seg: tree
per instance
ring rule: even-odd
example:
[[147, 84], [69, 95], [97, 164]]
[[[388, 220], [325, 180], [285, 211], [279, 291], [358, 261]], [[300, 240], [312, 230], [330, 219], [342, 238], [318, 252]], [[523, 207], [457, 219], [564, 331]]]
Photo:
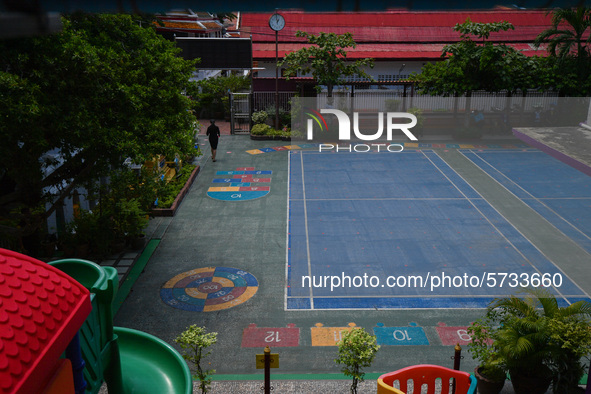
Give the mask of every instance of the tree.
[[358, 383], [364, 381], [365, 372], [362, 369], [371, 365], [380, 347], [375, 336], [368, 333], [362, 328], [355, 328], [347, 332], [343, 333], [342, 339], [337, 343], [339, 350], [339, 355], [335, 361], [338, 364], [343, 364], [341, 371], [346, 375], [353, 378], [350, 388], [352, 394], [356, 394]]
[[487, 309], [486, 317], [490, 323], [490, 338], [494, 340], [492, 345], [504, 365], [509, 370], [514, 384], [519, 374], [542, 378], [544, 373], [553, 379], [553, 392], [560, 393], [578, 392], [578, 383], [585, 371], [582, 359], [591, 353], [591, 330], [589, 324], [591, 313], [591, 304], [587, 301], [578, 301], [563, 307], [559, 305], [558, 301], [552, 293], [542, 287], [530, 289], [524, 289], [525, 297], [511, 296], [507, 298], [498, 298], [493, 300]]
[[203, 394], [207, 393], [212, 380], [211, 375], [215, 374], [215, 370], [204, 370], [201, 364], [203, 359], [209, 355], [212, 351], [206, 351], [207, 348], [213, 345], [217, 342], [217, 332], [206, 333], [206, 329], [195, 325], [191, 325], [174, 340], [179, 344], [183, 352], [183, 358], [194, 364], [197, 372], [194, 378], [200, 380], [200, 389]]
[[522, 85], [514, 82], [525, 78], [522, 65], [527, 57], [506, 44], [498, 44], [488, 41], [491, 33], [510, 30], [514, 29], [513, 25], [505, 21], [490, 23], [479, 23], [473, 22], [468, 18], [464, 23], [455, 25], [454, 30], [460, 33], [461, 41], [443, 47], [442, 58], [447, 58], [439, 63], [425, 65], [419, 74], [415, 74], [411, 77], [417, 84], [417, 88], [420, 92], [445, 96], [465, 94], [469, 96], [473, 90], [485, 90], [493, 92], [504, 90], [514, 91]]
[[590, 49], [591, 37], [588, 33], [586, 40], [584, 37], [588, 29], [591, 29], [591, 8], [581, 6], [576, 9], [557, 9], [552, 12], [552, 27], [544, 31], [538, 35], [534, 43], [538, 47], [544, 43], [548, 43], [547, 49], [550, 54], [562, 58], [566, 58], [572, 56], [583, 58], [588, 58], [591, 54]]
[[561, 68], [561, 75], [575, 73], [574, 87], [569, 88], [568, 80], [559, 84], [563, 94], [588, 94], [590, 89], [591, 65], [591, 8], [580, 6], [575, 9], [557, 9], [552, 12], [552, 27], [542, 32], [536, 37], [534, 44], [538, 47], [545, 43], [549, 44], [547, 50], [551, 57], [557, 61], [555, 68]]
[[229, 75], [227, 76], [220, 76], [207, 79], [192, 83], [190, 88], [187, 90], [187, 94], [193, 99], [193, 108], [199, 118], [206, 117], [215, 117], [216, 113], [229, 113], [230, 111], [228, 92], [250, 91], [250, 78], [239, 75]]
[[328, 97], [332, 97], [333, 89], [344, 81], [344, 77], [356, 75], [360, 77], [371, 78], [361, 67], [365, 66], [373, 68], [373, 60], [368, 58], [357, 60], [353, 62], [347, 60], [347, 53], [346, 48], [355, 48], [356, 44], [351, 33], [340, 34], [320, 32], [318, 36], [301, 31], [297, 31], [295, 36], [305, 38], [310, 45], [294, 52], [289, 53], [279, 62], [278, 66], [288, 65], [285, 71], [286, 80], [294, 76], [299, 72], [303, 74], [311, 73], [318, 84], [327, 86]]
[[189, 99], [182, 94], [194, 69], [194, 63], [180, 58], [174, 44], [157, 35], [150, 24], [141, 24], [128, 15], [96, 15], [76, 14], [65, 18], [63, 31], [53, 35], [0, 41], [0, 115], [3, 119], [0, 129], [3, 140], [0, 146], [0, 236], [11, 239], [15, 248], [23, 249], [18, 240], [41, 232], [45, 221], [75, 188], [91, 186], [100, 177], [108, 176], [111, 171], [121, 168], [126, 157], [137, 163], [161, 154], [172, 156], [176, 153], [187, 154], [193, 148], [194, 118], [189, 111]]

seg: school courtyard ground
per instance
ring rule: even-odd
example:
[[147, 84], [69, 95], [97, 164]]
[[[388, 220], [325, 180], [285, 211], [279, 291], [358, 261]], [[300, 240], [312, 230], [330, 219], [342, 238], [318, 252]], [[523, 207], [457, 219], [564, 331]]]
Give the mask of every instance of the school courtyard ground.
[[[219, 334], [206, 365], [215, 370], [213, 393], [261, 393], [263, 371], [256, 368], [255, 356], [268, 346], [279, 355], [279, 368], [272, 370], [273, 393], [348, 393], [350, 383], [334, 362], [341, 333], [358, 326], [375, 335], [381, 347], [360, 388], [361, 393], [375, 393], [377, 376], [416, 363], [453, 367], [454, 346], [459, 343], [463, 347], [461, 370], [472, 373], [476, 365], [467, 351], [469, 324], [481, 316], [489, 300], [517, 292], [514, 281], [545, 274], [553, 280], [552, 290], [564, 303], [589, 298], [591, 291], [591, 178], [515, 138], [489, 139], [459, 144], [448, 139], [424, 139], [418, 144], [406, 144], [403, 153], [318, 152], [315, 146], [295, 146], [283, 141], [253, 141], [246, 135], [231, 135], [223, 122], [216, 163], [212, 162], [208, 143], [202, 134], [199, 141], [204, 153], [197, 161], [201, 170], [174, 216], [150, 219], [148, 245], [132, 263], [121, 267], [121, 284], [115, 325], [146, 331], [177, 347], [173, 339], [193, 323]], [[504, 392], [511, 392], [508, 381]]]

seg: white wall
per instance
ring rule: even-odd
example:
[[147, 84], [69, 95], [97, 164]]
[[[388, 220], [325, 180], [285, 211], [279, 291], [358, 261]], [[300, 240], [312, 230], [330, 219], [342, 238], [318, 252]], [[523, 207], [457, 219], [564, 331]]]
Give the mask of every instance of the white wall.
[[[420, 73], [422, 66], [427, 62], [423, 61], [376, 61], [373, 68], [364, 67], [365, 71], [377, 81], [408, 79], [410, 74], [413, 72]], [[257, 76], [263, 78], [275, 78], [275, 60], [271, 61], [259, 61], [257, 66], [264, 69], [258, 70]], [[311, 76], [309, 75], [300, 75], [303, 76]]]

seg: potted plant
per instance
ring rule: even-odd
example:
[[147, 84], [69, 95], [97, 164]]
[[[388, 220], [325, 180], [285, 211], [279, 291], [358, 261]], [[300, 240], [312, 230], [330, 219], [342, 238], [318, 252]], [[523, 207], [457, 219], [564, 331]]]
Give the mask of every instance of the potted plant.
[[120, 233], [125, 235], [133, 248], [138, 249], [144, 245], [138, 245], [139, 239], [145, 242], [145, 236], [143, 231], [147, 225], [149, 220], [145, 211], [141, 208], [140, 203], [135, 197], [131, 199], [121, 199], [117, 202], [114, 217], [115, 227]]
[[497, 394], [504, 388], [506, 377], [506, 368], [504, 364], [503, 359], [499, 354], [498, 350], [494, 345], [494, 336], [496, 331], [493, 326], [493, 322], [487, 315], [474, 322], [468, 329], [468, 333], [471, 337], [471, 342], [468, 346], [468, 350], [474, 358], [478, 361], [478, 365], [473, 372], [478, 382], [478, 390], [480, 394]]
[[574, 392], [584, 369], [579, 360], [591, 353], [591, 334], [587, 318], [591, 315], [591, 302], [579, 301], [564, 307], [559, 306], [558, 301], [549, 291], [538, 288], [525, 291], [525, 297], [512, 296], [493, 300], [487, 309], [487, 318], [498, 326], [490, 333], [494, 341], [492, 345], [509, 373], [515, 392], [532, 394], [545, 393], [552, 381], [554, 392], [567, 393]]
[[554, 393], [582, 393], [585, 391], [578, 386], [581, 379], [585, 373], [586, 364], [580, 360], [591, 354], [591, 327], [588, 320], [578, 313], [571, 314], [573, 310], [582, 309], [587, 309], [590, 303], [581, 301], [580, 304], [569, 310], [562, 309], [554, 318], [549, 321], [550, 342], [553, 346], [551, 367], [554, 377], [552, 385]]

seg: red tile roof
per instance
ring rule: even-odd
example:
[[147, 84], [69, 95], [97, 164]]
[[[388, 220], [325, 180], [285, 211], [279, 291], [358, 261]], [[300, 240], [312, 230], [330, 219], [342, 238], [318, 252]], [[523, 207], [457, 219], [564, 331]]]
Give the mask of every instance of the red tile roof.
[[[297, 11], [280, 11], [286, 21], [286, 26], [278, 35], [280, 56], [286, 53], [300, 49], [303, 45], [305, 39], [295, 37], [296, 31], [301, 30], [315, 34], [322, 32], [332, 32], [340, 34], [351, 32], [358, 46], [354, 49], [347, 49], [348, 57], [352, 59], [370, 57], [377, 59], [439, 59], [443, 45], [460, 41], [460, 35], [452, 29], [457, 23], [463, 23], [468, 17], [474, 22], [490, 22], [509, 21], [515, 26], [515, 30], [490, 34], [489, 40], [508, 43], [521, 50], [527, 55], [544, 55], [545, 51], [541, 50], [537, 51], [529, 46], [538, 34], [550, 26], [551, 18], [546, 11], [497, 10], [491, 11], [451, 12], [446, 11], [430, 12], [396, 11], [352, 13], [308, 13]], [[242, 13], [240, 29], [243, 36], [253, 35], [253, 59], [275, 58], [275, 33], [267, 26], [271, 13]]]
[[[404, 59], [427, 60], [440, 58], [444, 44], [398, 44], [376, 43], [374, 44], [358, 44], [356, 48], [347, 50], [347, 59], [355, 59], [372, 58], [378, 60]], [[275, 43], [260, 43], [253, 46], [253, 59], [275, 58]], [[527, 44], [516, 43], [510, 45], [519, 50], [527, 56], [542, 55], [546, 53], [544, 49], [536, 49]], [[296, 51], [305, 46], [304, 44], [292, 43], [279, 43], [279, 58], [290, 52]]]
[[0, 248], [0, 393], [35, 393], [40, 391], [54, 370], [58, 359], [81, 326], [91, 310], [90, 296], [88, 290], [70, 277], [52, 266], [24, 255]]

